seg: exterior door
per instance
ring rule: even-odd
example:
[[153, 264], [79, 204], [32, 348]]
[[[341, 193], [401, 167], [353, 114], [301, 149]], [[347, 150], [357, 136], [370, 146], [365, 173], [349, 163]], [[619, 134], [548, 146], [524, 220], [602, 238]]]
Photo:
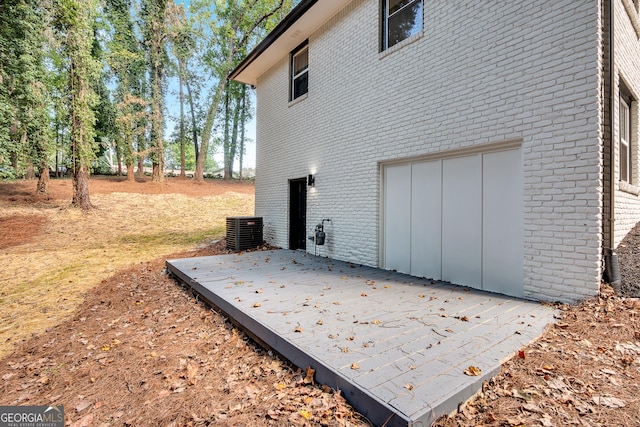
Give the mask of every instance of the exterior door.
[[306, 178], [289, 180], [289, 249], [295, 250], [298, 249], [306, 249], [306, 213], [307, 207], [306, 203], [307, 187]]

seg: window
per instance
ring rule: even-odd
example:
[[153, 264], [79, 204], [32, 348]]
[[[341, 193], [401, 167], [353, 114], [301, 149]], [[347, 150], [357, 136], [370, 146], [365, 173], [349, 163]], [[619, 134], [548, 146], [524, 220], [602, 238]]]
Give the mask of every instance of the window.
[[383, 31], [382, 50], [389, 48], [409, 37], [421, 31], [423, 24], [423, 0], [382, 0], [383, 4], [383, 10], [382, 27]]
[[308, 92], [308, 42], [305, 42], [291, 53], [291, 63], [290, 67], [291, 71], [290, 86], [290, 101], [294, 100]]
[[620, 180], [632, 184], [632, 163], [631, 116], [631, 98], [620, 92], [619, 119], [619, 166]]

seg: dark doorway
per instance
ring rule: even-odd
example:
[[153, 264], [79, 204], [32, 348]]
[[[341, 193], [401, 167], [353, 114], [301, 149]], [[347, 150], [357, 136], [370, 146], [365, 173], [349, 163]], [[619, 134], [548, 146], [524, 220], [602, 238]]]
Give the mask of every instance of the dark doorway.
[[290, 193], [289, 196], [289, 249], [306, 249], [306, 205], [307, 185], [306, 178], [289, 180]]

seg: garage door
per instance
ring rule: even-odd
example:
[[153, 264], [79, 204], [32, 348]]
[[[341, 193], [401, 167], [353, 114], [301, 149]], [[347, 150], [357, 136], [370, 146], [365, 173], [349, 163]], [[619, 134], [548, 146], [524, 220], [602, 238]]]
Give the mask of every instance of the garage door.
[[421, 277], [448, 281], [457, 284], [517, 296], [522, 296], [523, 272], [523, 176], [520, 148], [457, 157], [385, 166], [383, 192], [383, 267]]

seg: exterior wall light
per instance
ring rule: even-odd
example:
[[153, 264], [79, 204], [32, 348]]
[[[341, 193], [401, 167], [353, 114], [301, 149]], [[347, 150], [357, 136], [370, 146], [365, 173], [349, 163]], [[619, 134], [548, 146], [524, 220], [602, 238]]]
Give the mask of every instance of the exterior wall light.
[[315, 176], [311, 174], [309, 174], [307, 178], [307, 185], [311, 187], [314, 187], [315, 185]]

